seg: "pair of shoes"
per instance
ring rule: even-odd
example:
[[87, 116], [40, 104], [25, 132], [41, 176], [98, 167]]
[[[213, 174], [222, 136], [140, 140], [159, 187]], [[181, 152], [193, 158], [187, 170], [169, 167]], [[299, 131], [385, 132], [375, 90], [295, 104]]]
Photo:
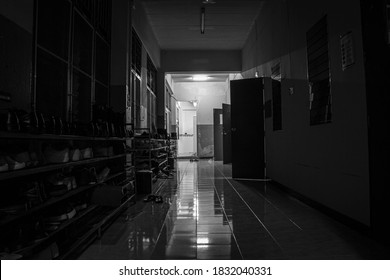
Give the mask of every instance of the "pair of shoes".
[[149, 202], [151, 201], [157, 203], [162, 203], [163, 201], [163, 200], [162, 196], [156, 195], [149, 195], [148, 197], [144, 199], [144, 202]]
[[38, 155], [34, 152], [24, 151], [20, 151], [16, 153], [9, 157], [12, 159], [17, 163], [19, 163], [19, 165], [17, 164], [13, 164], [11, 165], [15, 165], [19, 167], [19, 168], [16, 169], [20, 169], [22, 168], [21, 165], [26, 165], [23, 167], [34, 167], [38, 165], [39, 164]]
[[80, 160], [82, 155], [81, 156], [81, 152], [80, 149], [76, 148], [75, 149], [71, 149], [69, 155], [69, 160], [73, 162], [79, 161]]
[[63, 175], [60, 173], [47, 177], [47, 185], [50, 195], [55, 196], [60, 196], [64, 194], [73, 189], [77, 188], [77, 185], [75, 177], [71, 176], [67, 177]]
[[93, 167], [89, 167], [91, 168], [85, 168], [76, 171], [76, 176], [77, 180], [76, 180], [79, 186], [83, 186], [92, 184], [96, 184], [97, 180], [97, 176], [96, 169]]
[[163, 200], [162, 196], [155, 196], [155, 198], [154, 202], [157, 203], [162, 203], [163, 201]]
[[4, 172], [9, 170], [9, 167], [7, 162], [4, 157], [0, 156], [0, 172]]
[[148, 197], [144, 199], [144, 202], [148, 202], [156, 200], [155, 199], [155, 195], [149, 195]]
[[44, 150], [44, 155], [48, 163], [64, 163], [69, 162], [69, 148], [65, 147], [57, 147], [47, 146]]
[[9, 171], [10, 170], [17, 170], [22, 169], [26, 167], [26, 163], [24, 162], [20, 162], [16, 160], [9, 156], [6, 156], [5, 158], [8, 164]]
[[87, 148], [80, 149], [80, 154], [81, 152], [80, 158], [83, 159], [88, 159], [93, 158], [93, 152], [91, 147], [87, 147]]
[[103, 183], [107, 178], [110, 172], [110, 168], [106, 167], [100, 172], [100, 173], [96, 175], [96, 179], [97, 183]]

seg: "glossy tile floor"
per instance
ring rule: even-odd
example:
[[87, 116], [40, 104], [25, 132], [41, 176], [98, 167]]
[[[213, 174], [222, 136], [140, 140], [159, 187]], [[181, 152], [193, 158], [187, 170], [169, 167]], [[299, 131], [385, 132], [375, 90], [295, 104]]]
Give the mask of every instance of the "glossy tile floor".
[[123, 213], [105, 232], [102, 237], [85, 250], [79, 259], [390, 259], [390, 252], [382, 246], [364, 235], [337, 222], [293, 198], [269, 183], [236, 181], [231, 179], [231, 166], [209, 160], [194, 162], [187, 160], [178, 160], [176, 178], [158, 182], [157, 193], [164, 197], [164, 202], [160, 204], [140, 201]]

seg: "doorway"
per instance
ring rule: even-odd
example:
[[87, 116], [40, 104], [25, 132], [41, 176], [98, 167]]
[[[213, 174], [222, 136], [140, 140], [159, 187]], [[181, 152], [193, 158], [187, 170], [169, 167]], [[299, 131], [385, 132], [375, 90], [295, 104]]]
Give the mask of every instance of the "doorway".
[[179, 129], [178, 152], [178, 157], [186, 158], [189, 157], [197, 157], [197, 135], [196, 130], [197, 116], [197, 112], [192, 103], [187, 101], [179, 101]]
[[263, 78], [255, 78], [253, 79], [247, 79], [231, 81], [231, 130], [232, 152], [232, 177], [236, 179], [251, 180], [265, 179], [265, 144], [263, 100]]

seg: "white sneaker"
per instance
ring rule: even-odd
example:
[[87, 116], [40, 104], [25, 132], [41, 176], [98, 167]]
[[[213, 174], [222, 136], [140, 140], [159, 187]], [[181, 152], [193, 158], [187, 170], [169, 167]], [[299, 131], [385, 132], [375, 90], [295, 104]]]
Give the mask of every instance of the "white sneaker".
[[64, 163], [69, 162], [69, 150], [70, 149], [66, 148], [62, 150], [57, 150], [49, 146], [44, 150], [44, 154], [46, 159], [49, 163]]
[[83, 149], [80, 150], [81, 154], [81, 158], [84, 159], [89, 159], [93, 157], [92, 148], [90, 147]]
[[81, 152], [80, 150], [76, 148], [77, 149], [72, 149], [70, 152], [70, 161], [74, 161], [72, 162], [79, 161], [81, 158]]
[[9, 167], [7, 161], [3, 158], [5, 157], [0, 157], [0, 172], [4, 172], [9, 170]]
[[9, 170], [17, 170], [22, 169], [26, 167], [26, 163], [24, 162], [19, 162], [8, 156], [7, 155], [6, 160], [8, 164]]

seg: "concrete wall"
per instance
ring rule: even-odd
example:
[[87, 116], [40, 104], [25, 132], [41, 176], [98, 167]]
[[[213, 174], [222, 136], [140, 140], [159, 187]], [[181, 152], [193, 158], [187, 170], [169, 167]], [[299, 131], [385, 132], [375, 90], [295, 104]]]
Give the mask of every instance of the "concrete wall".
[[162, 50], [161, 55], [161, 60], [162, 66], [165, 72], [208, 72], [212, 71], [221, 72], [236, 72], [241, 71], [242, 66], [241, 63], [241, 50], [223, 51], [200, 51], [192, 50], [194, 51], [166, 50]]
[[[358, 1], [340, 1], [279, 0], [266, 2], [260, 14], [243, 50], [243, 77], [253, 77], [257, 70], [260, 76], [270, 77], [272, 68], [276, 63], [281, 62], [282, 82], [282, 131], [272, 131], [272, 119], [268, 119], [266, 125], [267, 151], [267, 175], [276, 181], [313, 200], [366, 225], [370, 225], [369, 184], [367, 126], [366, 100], [360, 13], [360, 5]], [[328, 17], [328, 24], [332, 103], [333, 118], [331, 124], [309, 126], [309, 89], [307, 77], [306, 31], [318, 21], [325, 13]], [[355, 53], [355, 64], [346, 70], [341, 69], [340, 36], [350, 31], [353, 33]], [[265, 99], [270, 100], [272, 96], [268, 86]], [[289, 88], [293, 88], [293, 94], [289, 95]]]
[[199, 157], [213, 157], [214, 153], [213, 116], [213, 112], [214, 108], [222, 108], [222, 103], [226, 103], [229, 83], [227, 82], [188, 82], [174, 83], [174, 87], [173, 89], [175, 96], [178, 100], [186, 100], [188, 101], [197, 100], [198, 104], [196, 108], [197, 116], [197, 153]]
[[198, 124], [202, 125], [206, 124], [211, 125], [213, 124], [213, 108], [222, 108], [222, 104], [227, 102], [227, 92], [228, 82], [183, 82], [181, 83], [174, 83], [173, 91], [175, 96], [178, 100], [184, 100], [188, 101], [193, 100], [198, 100], [197, 112], [198, 114]]

